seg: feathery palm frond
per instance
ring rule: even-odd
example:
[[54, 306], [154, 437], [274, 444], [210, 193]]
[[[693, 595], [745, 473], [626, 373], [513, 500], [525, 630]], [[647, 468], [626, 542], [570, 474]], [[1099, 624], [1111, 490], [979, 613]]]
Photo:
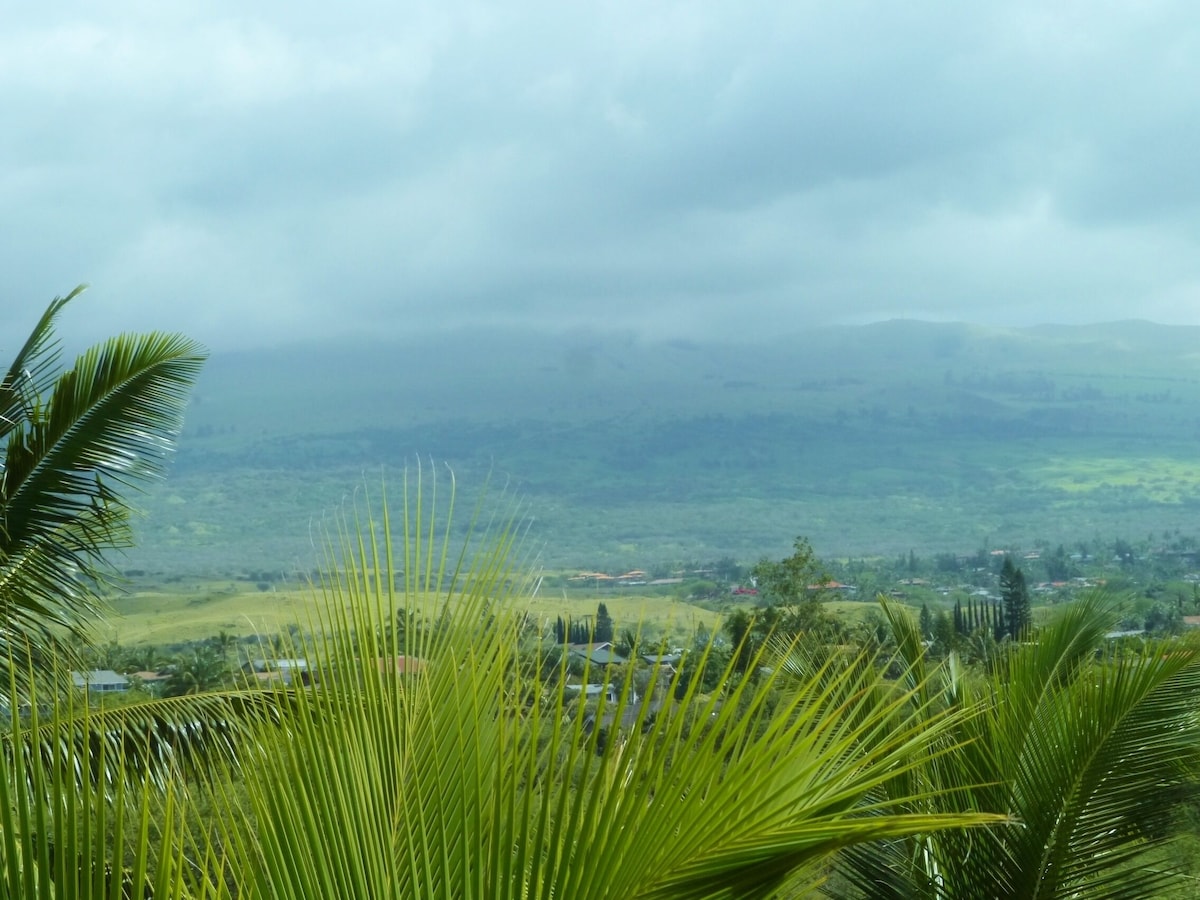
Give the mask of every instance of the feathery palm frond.
[[[1019, 826], [978, 832], [945, 832], [917, 839], [854, 848], [843, 856], [845, 876], [875, 897], [978, 898], [1000, 896], [1130, 898], [1150, 896], [1174, 878], [1168, 867], [1146, 869], [1129, 864], [1140, 854], [1170, 837], [1178, 799], [1196, 787], [1200, 768], [1200, 726], [1195, 711], [1200, 700], [1200, 650], [1191, 645], [1150, 643], [1137, 652], [1119, 655], [1104, 652], [1104, 633], [1111, 629], [1115, 614], [1111, 599], [1098, 592], [1079, 599], [1025, 643], [1004, 646], [993, 672], [962, 675], [953, 657], [935, 667], [943, 682], [941, 706], [970, 712], [953, 727], [955, 749], [934, 759], [922, 774], [932, 791], [925, 812], [991, 809], [1013, 815]], [[903, 613], [885, 604], [901, 649], [915, 653]]]
[[[41, 695], [37, 686], [44, 680], [27, 673], [19, 678], [13, 665], [5, 693], [0, 757], [0, 896], [47, 900], [65, 897], [153, 897], [159, 900], [186, 897], [186, 862], [178, 778], [161, 781], [133, 776], [133, 772], [148, 770], [144, 746], [128, 735], [121, 741], [77, 741], [69, 736], [104, 732], [85, 701], [72, 693]], [[40, 744], [28, 741], [31, 733], [60, 736]]]
[[27, 420], [39, 399], [50, 392], [57, 373], [60, 350], [53, 328], [55, 319], [64, 307], [85, 289], [81, 285], [64, 297], [55, 298], [49, 305], [22, 347], [14, 358], [0, 385], [0, 439]]
[[183, 337], [155, 333], [115, 337], [83, 353], [69, 371], [57, 370], [58, 346], [53, 334], [54, 319], [78, 291], [52, 302], [14, 362], [0, 392], [0, 433], [6, 437], [0, 481], [0, 607], [5, 621], [0, 636], [0, 659], [12, 660], [18, 671], [48, 671], [47, 657], [71, 653], [63, 634], [83, 639], [99, 608], [93, 585], [104, 575], [103, 553], [128, 544], [129, 508], [123, 492], [160, 473], [179, 426], [187, 395], [205, 355], [199, 346]]
[[[259, 735], [226, 792], [245, 788], [254, 811], [252, 822], [227, 819], [228, 872], [238, 873], [238, 896], [559, 897], [766, 897], [794, 879], [814, 876], [814, 866], [845, 845], [1003, 820], [986, 814], [864, 815], [864, 798], [906, 766], [946, 725], [927, 720], [896, 723], [896, 713], [910, 701], [908, 692], [859, 693], [869, 667], [825, 671], [779, 701], [774, 677], [751, 683], [729, 670], [730, 690], [710, 697], [655, 668], [647, 694], [684, 699], [653, 709], [645, 699], [634, 700], [627, 678], [618, 701], [574, 707], [561, 683], [521, 658], [526, 651], [516, 605], [527, 582], [514, 563], [516, 521], [499, 518], [491, 532], [473, 539], [474, 556], [448, 550], [450, 530], [433, 532], [434, 515], [418, 492], [404, 501], [403, 577], [398, 579], [387, 509], [377, 524], [369, 519], [342, 532], [314, 622], [312, 655], [322, 659], [313, 688], [295, 693], [295, 715]], [[401, 666], [389, 623], [423, 605], [432, 617]]]
[[[984, 813], [895, 812], [892, 801], [933, 808], [927, 796], [876, 798], [950, 731], [957, 716], [912, 715], [915, 690], [881, 684], [869, 663], [809, 660], [816, 666], [793, 692], [772, 676], [740, 681], [730, 669], [728, 690], [707, 697], [656, 666], [647, 694], [669, 698], [660, 708], [633, 698], [628, 678], [616, 703], [574, 707], [557, 675], [544, 671], [540, 647], [515, 610], [527, 583], [516, 562], [518, 524], [502, 516], [488, 524], [480, 509], [460, 550], [421, 485], [405, 498], [403, 546], [393, 549], [386, 509], [378, 526], [369, 518], [338, 533], [302, 651], [314, 662], [314, 683], [306, 688], [184, 697], [109, 710], [91, 710], [72, 694], [40, 697], [0, 743], [0, 875], [13, 895], [201, 897], [397, 896], [402, 897], [765, 897], [820, 878], [817, 866], [840, 848], [1004, 821]], [[212, 805], [201, 823], [187, 805], [201, 792]], [[15, 708], [19, 677], [10, 669]]]

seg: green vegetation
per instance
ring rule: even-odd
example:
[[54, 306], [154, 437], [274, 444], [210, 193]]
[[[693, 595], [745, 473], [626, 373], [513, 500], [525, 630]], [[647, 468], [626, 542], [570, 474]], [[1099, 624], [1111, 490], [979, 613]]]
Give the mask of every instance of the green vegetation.
[[71, 369], [61, 372], [54, 323], [61, 312], [82, 290], [78, 289], [50, 304], [0, 382], [0, 438], [6, 440], [0, 484], [0, 601], [5, 621], [0, 637], [0, 680], [8, 680], [11, 666], [18, 674], [46, 667], [46, 657], [70, 655], [73, 641], [84, 640], [99, 611], [96, 587], [110, 571], [104, 566], [104, 553], [130, 544], [129, 506], [121, 490], [134, 488], [161, 471], [162, 461], [180, 424], [184, 402], [204, 355], [195, 344], [179, 336], [156, 334], [113, 338], [81, 354]]
[[1001, 626], [1004, 635], [1013, 640], [1020, 640], [1032, 623], [1031, 602], [1028, 587], [1022, 570], [1014, 565], [1011, 557], [1006, 554], [999, 578], [999, 585], [1003, 615]]
[[[428, 526], [418, 497], [397, 546], [387, 516], [334, 536], [328, 572], [304, 640], [285, 649], [311, 661], [312, 684], [248, 692], [243, 706], [179, 707], [225, 734], [218, 753], [188, 730], [174, 732], [175, 753], [161, 757], [158, 743], [125, 740], [144, 731], [146, 704], [77, 712], [71, 698], [39, 698], [53, 715], [10, 720], [10, 747], [41, 740], [62, 749], [3, 772], [0, 829], [6, 837], [31, 833], [19, 823], [37, 820], [36, 839], [8, 841], [3, 862], [11, 892], [22, 896], [97, 895], [131, 888], [161, 897], [464, 896], [610, 896], [615, 885], [623, 895], [649, 897], [769, 896], [799, 890], [822, 877], [822, 864], [847, 845], [1004, 821], [985, 812], [943, 816], [869, 809], [872, 791], [915, 763], [914, 750], [932, 746], [956, 719], [930, 724], [903, 713], [908, 691], [831, 708], [822, 698], [843, 688], [843, 678], [820, 673], [783, 688], [774, 676], [734, 684], [708, 696], [657, 665], [650, 670], [645, 697], [679, 698], [655, 703], [638, 701], [629, 678], [609, 709], [571, 703], [566, 687], [565, 662], [547, 659], [517, 613], [528, 586], [511, 566], [514, 527], [503, 521], [465, 557], [447, 546], [422, 547]], [[58, 739], [79, 731], [113, 737], [110, 755], [95, 756], [82, 744]], [[119, 790], [96, 790], [91, 778], [77, 779], [78, 766], [102, 766]], [[421, 601], [408, 590], [439, 597], [441, 612], [430, 620], [410, 611]], [[386, 560], [404, 561], [404, 578], [372, 578], [371, 572], [397, 573]], [[190, 817], [204, 796], [203, 827]], [[737, 806], [738, 817], [712, 813]], [[849, 752], [869, 740], [870, 753]], [[609, 714], [614, 727], [595, 727]]]
[[[1094, 593], [1069, 605], [1031, 641], [999, 644], [986, 668], [961, 669], [955, 654], [943, 660], [932, 659], [909, 615], [886, 605], [908, 685], [925, 684], [920, 694], [921, 714], [936, 722], [950, 710], [969, 710], [944, 753], [920, 771], [925, 786], [934, 788], [932, 805], [919, 807], [925, 813], [985, 809], [1008, 812], [1021, 826], [989, 830], [983, 834], [956, 831], [851, 849], [840, 860], [840, 872], [871, 898], [1016, 897], [1149, 898], [1180, 882], [1177, 865], [1146, 865], [1146, 851], [1171, 842], [1180, 828], [1180, 798], [1195, 794], [1200, 753], [1200, 725], [1195, 714], [1200, 698], [1200, 647], [1195, 642], [1102, 650], [1105, 632], [1114, 627], [1117, 616], [1108, 598]], [[906, 772], [895, 781], [901, 793], [910, 793], [914, 785]]]
[[[1109, 644], [1104, 637], [1123, 612], [1100, 594], [1083, 595], [1021, 641], [1001, 640], [975, 665], [954, 647], [924, 646], [914, 618], [892, 603], [883, 605], [882, 631], [811, 631], [825, 604], [806, 588], [818, 565], [803, 539], [789, 558], [757, 565], [757, 572], [792, 572], [806, 587], [791, 603], [814, 607], [802, 620], [782, 613], [749, 657], [699, 632], [672, 672], [663, 661], [586, 663], [557, 652], [554, 631], [520, 615], [533, 586], [514, 565], [515, 518], [496, 519], [492, 535], [427, 545], [429, 519], [409, 520], [424, 504], [414, 501], [397, 540], [388, 517], [360, 510], [353, 530], [334, 534], [326, 572], [301, 627], [271, 640], [271, 653], [306, 660], [313, 677], [307, 688], [275, 678], [245, 692], [188, 697], [225, 736], [215, 747], [176, 739], [181, 764], [151, 758], [118, 739], [125, 755], [99, 759], [122, 784], [114, 795], [90, 793], [45, 811], [45, 831], [78, 862], [91, 847], [121, 848], [126, 883], [152, 885], [154, 897], [199, 896], [609, 896], [613, 885], [633, 897], [741, 896], [936, 897], [1031, 896], [1141, 897], [1176, 886], [1180, 860], [1165, 851], [1183, 828], [1181, 803], [1198, 782], [1200, 646], [1181, 643]], [[139, 733], [158, 700], [88, 710], [67, 696], [50, 721], [28, 724], [42, 733]], [[62, 891], [83, 880], [112, 889], [101, 864], [63, 866], [17, 846], [20, 875]], [[26, 798], [15, 785], [16, 809], [35, 807], [38, 789], [68, 790], [71, 780], [48, 762]], [[570, 686], [599, 683], [618, 693], [583, 702]], [[232, 653], [228, 634], [196, 654], [211, 661]], [[26, 724], [14, 720], [12, 742], [30, 739]], [[776, 608], [767, 594], [753, 600], [755, 612]], [[920, 570], [924, 563], [911, 554], [896, 565]], [[72, 772], [83, 743], [61, 761]], [[95, 810], [85, 820], [69, 820], [67, 810]]]
[[[830, 329], [759, 343], [707, 345], [648, 344], [617, 336], [562, 339], [513, 334], [463, 335], [381, 347], [320, 346], [214, 358], [200, 381], [171, 483], [150, 497], [140, 548], [129, 557], [131, 568], [209, 576], [269, 565], [288, 574], [311, 569], [310, 524], [320, 510], [335, 508], [366, 471], [401, 470], [417, 456], [445, 460], [467, 483], [482, 483], [489, 474], [514, 486], [530, 505], [530, 534], [547, 566], [621, 570], [715, 559], [786, 555], [788, 535], [806, 533], [822, 557], [972, 552], [981, 545], [1014, 546], [1039, 537], [1056, 544], [1118, 531], [1127, 537], [1191, 526], [1200, 503], [1200, 468], [1195, 462], [1200, 373], [1196, 334], [1189, 329], [1153, 328], [995, 330], [897, 321], [864, 328]], [[421, 384], [419, 403], [407, 390]]]
[[[127, 644], [96, 631], [105, 553], [127, 540], [127, 505], [115, 490], [154, 472], [200, 354], [186, 340], [154, 336], [110, 341], [61, 373], [54, 364], [51, 324], [66, 300], [54, 302], [0, 389], [6, 431], [1, 569], [6, 622], [4, 714], [0, 734], [0, 893], [28, 898], [493, 897], [792, 898], [821, 892], [834, 898], [1129, 897], [1188, 895], [1200, 770], [1200, 643], [1181, 636], [1185, 607], [1200, 612], [1196, 541], [1173, 531], [1024, 552], [990, 548], [820, 563], [808, 539], [795, 539], [790, 556], [744, 568], [732, 556], [678, 574], [533, 573], [524, 508], [502, 497], [455, 516], [455, 485], [423, 465], [406, 471], [398, 514], [366, 490], [316, 530], [324, 556], [308, 588], [287, 587], [274, 571], [242, 569], [237, 583], [175, 592], [204, 614], [175, 629], [217, 628], [174, 648]], [[140, 684], [89, 678], [87, 692], [70, 685], [68, 666], [85, 659], [98, 668], [139, 667]], [[1031, 404], [1058, 396], [1053, 383], [998, 374], [986, 383]], [[126, 601], [129, 618], [170, 601], [162, 585]], [[228, 602], [259, 597], [258, 617], [296, 612], [267, 630]], [[634, 617], [633, 600], [667, 615]], [[1093, 585], [1131, 593], [1119, 602]]]

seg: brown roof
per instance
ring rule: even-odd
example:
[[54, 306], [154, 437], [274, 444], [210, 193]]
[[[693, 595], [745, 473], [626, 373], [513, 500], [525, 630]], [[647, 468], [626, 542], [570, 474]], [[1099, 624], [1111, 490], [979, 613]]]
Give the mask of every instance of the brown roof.
[[170, 675], [160, 674], [154, 671], [139, 671], [130, 673], [129, 677], [136, 678], [145, 683], [154, 683], [169, 680]]

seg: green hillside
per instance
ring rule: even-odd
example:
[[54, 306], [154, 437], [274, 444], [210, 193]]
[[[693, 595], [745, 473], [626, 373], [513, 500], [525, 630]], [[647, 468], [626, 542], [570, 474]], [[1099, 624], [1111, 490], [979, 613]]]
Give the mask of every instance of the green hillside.
[[998, 330], [965, 325], [896, 321], [855, 328], [823, 329], [785, 339], [715, 344], [641, 342], [627, 335], [458, 334], [387, 346], [305, 346], [213, 357], [198, 387], [172, 477], [147, 499], [142, 544], [127, 565], [167, 571], [307, 570], [313, 561], [310, 534], [323, 515], [350, 502], [357, 487], [395, 478], [418, 457], [443, 462], [472, 490], [487, 480], [525, 497], [532, 546], [552, 565], [641, 565], [673, 560], [777, 554], [795, 534], [808, 534], [822, 556], [950, 549], [970, 552], [990, 541], [1066, 540], [1099, 534], [1139, 535], [1191, 525], [1200, 506], [1200, 330], [1130, 322], [1099, 326]]

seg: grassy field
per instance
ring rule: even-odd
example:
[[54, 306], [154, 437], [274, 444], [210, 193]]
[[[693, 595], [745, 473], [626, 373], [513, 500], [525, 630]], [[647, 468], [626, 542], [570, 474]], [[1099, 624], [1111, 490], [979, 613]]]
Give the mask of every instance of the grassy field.
[[[208, 638], [223, 631], [242, 638], [256, 635], [270, 637], [295, 624], [307, 631], [313, 615], [325, 602], [318, 592], [305, 588], [258, 590], [254, 585], [233, 581], [194, 582], [168, 590], [139, 590], [111, 599], [113, 614], [107, 617], [99, 632], [103, 640], [116, 640], [124, 645], [167, 645]], [[719, 626], [721, 614], [683, 601], [661, 596], [602, 593], [595, 595], [573, 592], [570, 596], [541, 594], [513, 605], [516, 612], [527, 610], [540, 627], [549, 628], [558, 616], [580, 619], [596, 614], [598, 602], [604, 602], [618, 630], [636, 630], [640, 623], [648, 632], [681, 640], [702, 626], [709, 629]], [[422, 598], [418, 605], [432, 606], [436, 598]]]
[[[264, 590], [243, 581], [197, 580], [174, 584], [167, 588], [134, 590], [109, 598], [113, 612], [97, 630], [101, 642], [116, 641], [125, 646], [154, 645], [166, 646], [201, 640], [226, 632], [239, 638], [269, 638], [294, 626], [308, 632], [315, 613], [321, 612], [325, 600], [319, 592], [306, 587], [274, 587]], [[608, 590], [590, 591], [574, 589], [569, 592], [546, 590], [513, 601], [514, 612], [528, 612], [541, 631], [549, 631], [557, 617], [581, 620], [595, 615], [599, 603], [604, 603], [618, 633], [641, 630], [657, 639], [662, 635], [678, 646], [688, 643], [700, 628], [709, 631], [719, 628], [725, 616], [738, 607], [753, 609], [752, 603], [721, 602], [716, 610], [710, 600], [702, 605], [668, 596]], [[827, 600], [826, 608], [847, 624], [859, 623], [879, 608], [872, 602]], [[437, 596], [422, 596], [415, 606], [428, 609], [441, 600]]]
[[1137, 494], [1152, 502], [1164, 504], [1176, 504], [1200, 494], [1200, 462], [1192, 455], [1182, 457], [1148, 455], [1135, 458], [1077, 456], [1073, 458], [1054, 457], [1046, 460], [1034, 471], [1034, 477], [1049, 488], [1072, 495], [1108, 490], [1122, 490]]
[[259, 591], [244, 584], [218, 582], [195, 587], [195, 594], [186, 589], [167, 591], [138, 591], [111, 600], [113, 613], [106, 618], [98, 632], [106, 639], [116, 640], [125, 645], [166, 645], [207, 638], [223, 631], [241, 637], [255, 635], [271, 636], [287, 629], [291, 623], [304, 624], [315, 597], [308, 589]]

